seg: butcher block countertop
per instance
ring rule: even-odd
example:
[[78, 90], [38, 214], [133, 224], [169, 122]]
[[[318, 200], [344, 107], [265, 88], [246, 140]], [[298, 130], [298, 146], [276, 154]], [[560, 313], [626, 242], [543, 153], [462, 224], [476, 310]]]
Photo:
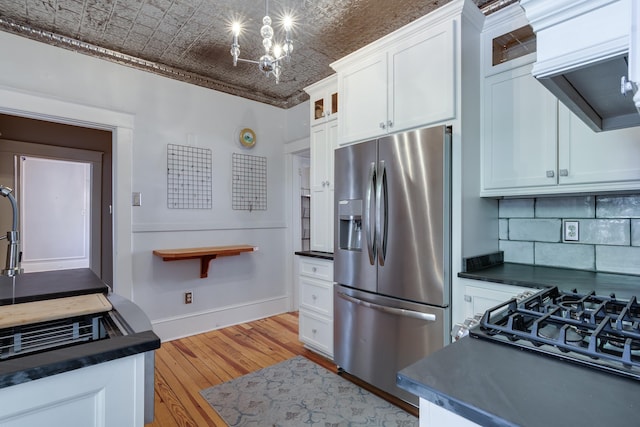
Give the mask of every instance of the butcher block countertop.
[[68, 297], [50, 299], [4, 306], [0, 311], [0, 329], [68, 318], [72, 317], [106, 312], [112, 310], [112, 305], [103, 294], [90, 294]]

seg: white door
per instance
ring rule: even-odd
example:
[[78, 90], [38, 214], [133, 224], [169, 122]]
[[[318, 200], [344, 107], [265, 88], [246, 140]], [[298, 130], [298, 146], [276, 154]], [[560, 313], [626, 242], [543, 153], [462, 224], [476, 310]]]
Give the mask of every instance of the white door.
[[27, 272], [59, 270], [77, 268], [90, 268], [90, 211], [91, 167], [89, 163], [66, 161], [34, 157], [20, 156], [20, 227], [21, 233], [22, 267]]

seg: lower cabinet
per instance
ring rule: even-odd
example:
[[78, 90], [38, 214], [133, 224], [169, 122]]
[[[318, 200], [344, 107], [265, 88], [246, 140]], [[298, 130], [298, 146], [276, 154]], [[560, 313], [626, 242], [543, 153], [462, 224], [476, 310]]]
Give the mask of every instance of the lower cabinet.
[[144, 354], [131, 356], [82, 368], [0, 389], [0, 425], [10, 427], [53, 426], [78, 427], [101, 427], [144, 426]]
[[468, 280], [465, 282], [473, 282], [474, 285], [464, 284], [464, 314], [465, 318], [472, 318], [477, 314], [481, 314], [490, 309], [504, 302], [525, 292], [538, 291], [536, 289], [496, 283], [492, 283], [474, 280]]
[[300, 257], [299, 274], [299, 337], [306, 347], [332, 359], [333, 355], [333, 261], [304, 257]]
[[479, 425], [456, 414], [445, 409], [444, 408], [422, 398], [420, 398], [419, 408], [419, 427], [426, 427], [442, 426], [453, 427], [479, 427]]

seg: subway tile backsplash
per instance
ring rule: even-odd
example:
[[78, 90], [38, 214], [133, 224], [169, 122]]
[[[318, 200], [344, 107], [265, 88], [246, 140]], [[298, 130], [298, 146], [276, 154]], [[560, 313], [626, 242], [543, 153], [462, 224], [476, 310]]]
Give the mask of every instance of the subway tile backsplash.
[[[579, 269], [584, 270], [640, 275], [640, 195], [625, 195], [623, 196], [591, 196], [547, 197], [520, 199], [504, 199], [499, 201], [499, 228], [500, 250], [504, 252], [504, 262], [510, 262]], [[573, 242], [564, 240], [564, 221], [577, 221], [579, 225], [578, 240]]]

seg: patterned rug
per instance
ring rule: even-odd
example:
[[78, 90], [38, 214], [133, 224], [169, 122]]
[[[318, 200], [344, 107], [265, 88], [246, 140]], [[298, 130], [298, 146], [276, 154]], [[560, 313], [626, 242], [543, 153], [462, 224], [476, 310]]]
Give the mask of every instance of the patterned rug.
[[355, 426], [418, 426], [418, 419], [412, 415], [301, 356], [296, 357], [233, 380], [201, 391], [201, 395], [208, 401], [229, 426], [313, 426], [332, 427]]

